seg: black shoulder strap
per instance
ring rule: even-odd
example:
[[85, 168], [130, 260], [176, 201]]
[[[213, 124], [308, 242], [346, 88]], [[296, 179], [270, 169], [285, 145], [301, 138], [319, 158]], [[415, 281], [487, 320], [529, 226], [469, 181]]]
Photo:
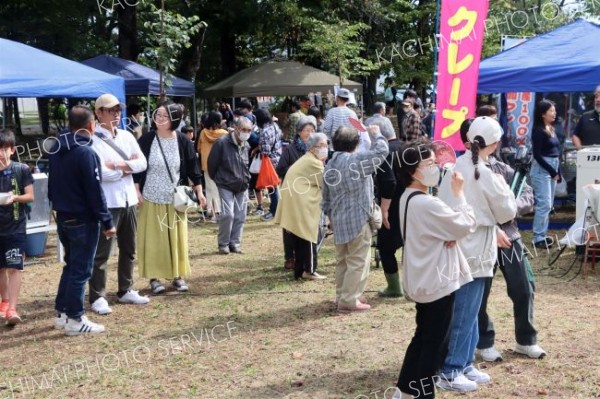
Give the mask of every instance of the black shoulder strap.
[[169, 177], [173, 184], [177, 185], [177, 184], [173, 178], [173, 177], [170, 170], [161, 142], [159, 137], [158, 134], [157, 134], [155, 138], [157, 140], [159, 148], [163, 158]]
[[24, 164], [17, 162], [12, 162], [13, 172], [15, 175], [19, 191], [18, 195], [23, 195], [24, 193], [24, 183], [23, 168]]
[[408, 206], [409, 202], [414, 196], [423, 194], [426, 194], [421, 191], [416, 191], [408, 195], [405, 206], [404, 218], [402, 238], [405, 243], [406, 239], [406, 234], [407, 216]]

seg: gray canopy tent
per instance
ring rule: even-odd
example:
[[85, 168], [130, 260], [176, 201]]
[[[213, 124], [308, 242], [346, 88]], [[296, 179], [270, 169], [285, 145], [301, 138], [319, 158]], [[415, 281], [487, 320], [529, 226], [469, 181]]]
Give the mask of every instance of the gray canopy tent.
[[[311, 92], [326, 92], [340, 83], [339, 77], [324, 71], [293, 61], [268, 61], [263, 63], [243, 70], [210, 87], [206, 88], [204, 92], [205, 97], [230, 97], [283, 96], [305, 95]], [[342, 86], [358, 94], [362, 94], [362, 84], [351, 80], [345, 79]]]

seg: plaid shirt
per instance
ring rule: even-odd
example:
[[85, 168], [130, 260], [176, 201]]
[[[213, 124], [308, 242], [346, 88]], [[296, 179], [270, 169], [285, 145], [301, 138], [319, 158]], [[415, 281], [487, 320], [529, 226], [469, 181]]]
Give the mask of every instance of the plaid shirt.
[[326, 166], [323, 174], [324, 180], [322, 209], [329, 217], [333, 226], [335, 244], [346, 244], [356, 238], [368, 221], [374, 195], [372, 175], [383, 162], [389, 151], [387, 140], [379, 133], [372, 141], [371, 149], [367, 151], [350, 153], [346, 152], [336, 152]]
[[415, 111], [411, 110], [404, 118], [402, 122], [403, 127], [404, 141], [412, 141], [418, 139], [422, 134], [421, 123], [421, 119], [419, 114]]
[[260, 131], [259, 147], [261, 155], [267, 155], [269, 156], [274, 167], [276, 167], [278, 163], [281, 156], [281, 139], [282, 133], [279, 127], [274, 123], [269, 123], [263, 127]]

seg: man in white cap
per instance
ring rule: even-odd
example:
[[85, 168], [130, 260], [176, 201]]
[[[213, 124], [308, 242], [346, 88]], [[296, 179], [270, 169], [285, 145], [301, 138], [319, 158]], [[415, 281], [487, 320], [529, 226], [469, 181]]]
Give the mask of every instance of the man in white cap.
[[353, 118], [358, 119], [356, 113], [351, 109], [346, 106], [349, 100], [350, 94], [349, 90], [341, 87], [338, 91], [335, 99], [336, 107], [330, 109], [327, 113], [323, 126], [323, 131], [327, 136], [330, 141], [333, 135], [340, 126], [352, 126], [347, 118]]
[[[102, 188], [117, 231], [117, 242], [119, 250], [118, 265], [118, 302], [130, 304], [146, 304], [150, 300], [145, 296], [141, 296], [133, 288], [133, 272], [136, 249], [137, 211], [138, 199], [132, 176], [133, 173], [143, 172], [147, 167], [147, 162], [135, 138], [128, 131], [117, 128], [120, 120], [123, 105], [113, 94], [103, 94], [95, 101], [95, 112], [98, 122], [92, 141], [92, 148], [98, 155], [102, 164]], [[94, 261], [92, 276], [89, 282], [89, 297], [92, 311], [98, 314], [106, 315], [112, 312], [106, 299], [107, 265], [115, 237], [107, 238], [100, 236]]]

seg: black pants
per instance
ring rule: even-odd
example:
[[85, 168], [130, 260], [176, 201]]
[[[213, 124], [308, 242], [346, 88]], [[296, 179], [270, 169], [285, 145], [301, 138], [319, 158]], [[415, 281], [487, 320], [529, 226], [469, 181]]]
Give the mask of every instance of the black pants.
[[311, 274], [315, 272], [317, 268], [317, 245], [301, 238], [292, 233], [287, 232], [289, 241], [292, 245], [295, 256], [295, 266], [294, 275], [296, 279], [300, 278], [304, 272]]
[[386, 251], [380, 249], [379, 252], [380, 257], [384, 273], [387, 274], [391, 274], [398, 273], [398, 263], [395, 255], [396, 251]]
[[[133, 273], [136, 248], [137, 214], [137, 207], [128, 207], [126, 208], [114, 208], [110, 209], [117, 232], [116, 239], [119, 250], [118, 263], [118, 290], [117, 295], [120, 297], [133, 287]], [[107, 266], [108, 260], [116, 237], [108, 238], [101, 234], [100, 235], [94, 261], [94, 266], [91, 278], [89, 281], [89, 299], [90, 303], [94, 302], [100, 297], [106, 297]]]
[[284, 229], [282, 229], [283, 235], [284, 257], [286, 261], [295, 258], [294, 249], [294, 239], [293, 234]]
[[[529, 269], [529, 262], [523, 250], [522, 242], [519, 238], [513, 242], [511, 248], [499, 250], [498, 263], [506, 282], [508, 295], [513, 303], [516, 342], [521, 345], [534, 345], [537, 341], [537, 332], [533, 324], [533, 311], [535, 287], [532, 281]], [[487, 303], [491, 288], [493, 278], [488, 278], [485, 287], [482, 302], [478, 316], [479, 340], [476, 348], [483, 349], [494, 346], [495, 336], [494, 324], [487, 313]], [[494, 275], [496, 270], [495, 266]]]
[[452, 320], [455, 294], [454, 293], [430, 303], [416, 303], [416, 328], [415, 333], [407, 349], [399, 376], [397, 387], [403, 392], [418, 398], [435, 398], [435, 377], [442, 365], [447, 354], [450, 334], [450, 327]]

